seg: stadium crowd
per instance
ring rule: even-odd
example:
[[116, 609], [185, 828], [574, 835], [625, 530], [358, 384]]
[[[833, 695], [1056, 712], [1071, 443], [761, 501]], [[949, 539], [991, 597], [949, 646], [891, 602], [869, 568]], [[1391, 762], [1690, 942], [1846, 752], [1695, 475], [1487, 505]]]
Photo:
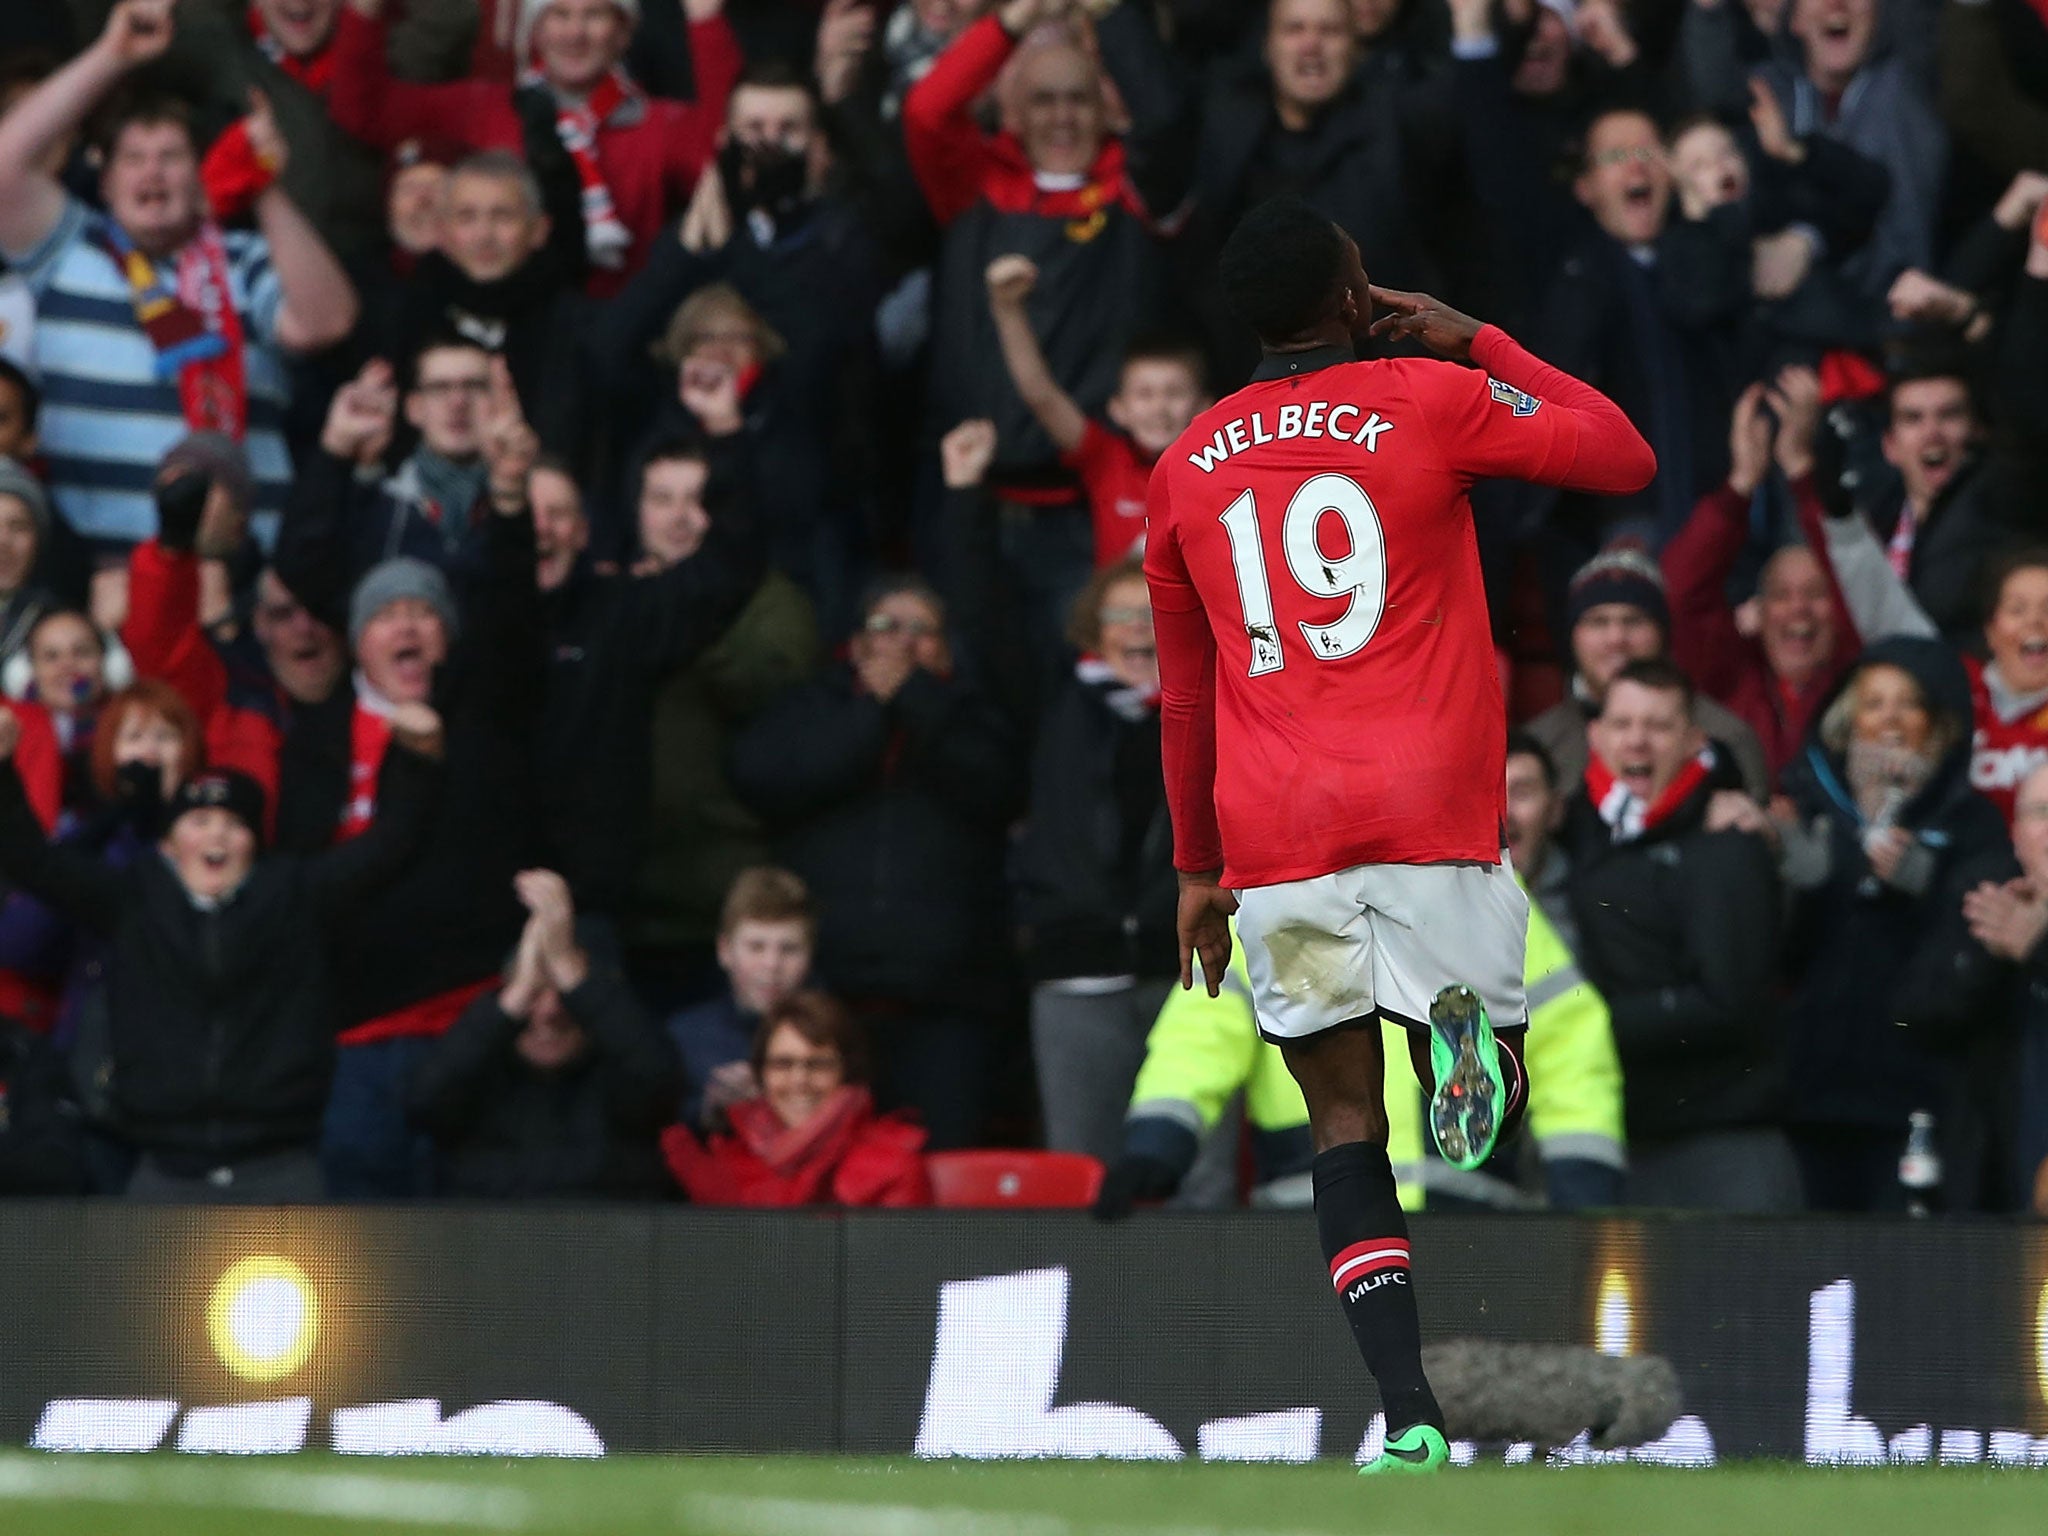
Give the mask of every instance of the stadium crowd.
[[1234, 974], [1218, 999], [1172, 989], [1174, 896], [1142, 542], [1149, 466], [1256, 358], [1213, 281], [1219, 244], [1253, 203], [1293, 193], [1349, 231], [1374, 282], [1444, 297], [1613, 397], [1659, 454], [1646, 492], [1607, 500], [1488, 482], [1472, 495], [1510, 718], [1506, 837], [1533, 901], [1529, 1131], [1476, 1175], [1429, 1156], [1412, 1093], [1392, 1095], [1393, 1159], [1414, 1204], [2048, 1212], [2048, 4], [2041, 0], [198, 0], [53, 0], [0, 16], [0, 1190], [187, 1200], [605, 1196], [752, 1204], [924, 1204], [927, 1151], [1011, 1143], [1090, 1153], [1109, 1166], [1098, 1209], [1307, 1200], [1307, 1115]]

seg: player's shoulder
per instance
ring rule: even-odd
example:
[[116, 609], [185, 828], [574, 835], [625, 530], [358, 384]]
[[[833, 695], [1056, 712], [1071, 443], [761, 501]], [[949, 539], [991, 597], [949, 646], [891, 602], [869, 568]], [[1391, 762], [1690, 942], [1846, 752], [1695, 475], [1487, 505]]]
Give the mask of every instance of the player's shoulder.
[[1373, 365], [1386, 371], [1380, 376], [1390, 386], [1404, 389], [1419, 398], [1428, 399], [1473, 393], [1484, 389], [1489, 379], [1480, 368], [1442, 358], [1409, 356], [1380, 360]]

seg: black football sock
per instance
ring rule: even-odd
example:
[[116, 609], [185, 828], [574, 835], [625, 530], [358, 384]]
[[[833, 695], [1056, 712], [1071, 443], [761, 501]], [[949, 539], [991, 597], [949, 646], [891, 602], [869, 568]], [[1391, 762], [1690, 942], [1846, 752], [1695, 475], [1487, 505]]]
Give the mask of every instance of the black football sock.
[[1397, 1199], [1394, 1176], [1385, 1148], [1362, 1142], [1338, 1145], [1315, 1156], [1312, 1179], [1319, 1232], [1337, 1296], [1365, 1362], [1381, 1392], [1389, 1435], [1422, 1422], [1443, 1430], [1443, 1417], [1422, 1369], [1419, 1318], [1411, 1284], [1407, 1227]]
[[1496, 1051], [1507, 1097], [1496, 1142], [1498, 1146], [1507, 1146], [1525, 1116], [1529, 1091], [1529, 1080], [1524, 1058], [1527, 1028], [1523, 1027], [1495, 1032]]

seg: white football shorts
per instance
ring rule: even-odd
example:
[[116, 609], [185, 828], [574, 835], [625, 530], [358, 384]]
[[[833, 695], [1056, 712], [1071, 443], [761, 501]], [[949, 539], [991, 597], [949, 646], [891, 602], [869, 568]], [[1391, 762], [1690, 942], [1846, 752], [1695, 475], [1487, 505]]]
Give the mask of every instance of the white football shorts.
[[1425, 1027], [1432, 1000], [1446, 986], [1460, 982], [1477, 992], [1497, 1030], [1527, 1024], [1524, 978], [1528, 903], [1504, 851], [1499, 866], [1470, 863], [1359, 866], [1305, 880], [1238, 890], [1237, 932], [1245, 952], [1260, 1033], [1270, 1040], [1298, 1039], [1382, 1012], [1408, 1027]]

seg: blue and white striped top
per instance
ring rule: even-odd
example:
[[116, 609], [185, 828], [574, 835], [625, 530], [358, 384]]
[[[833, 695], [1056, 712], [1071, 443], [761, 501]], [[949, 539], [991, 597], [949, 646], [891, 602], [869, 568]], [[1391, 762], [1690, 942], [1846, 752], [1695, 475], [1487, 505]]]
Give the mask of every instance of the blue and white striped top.
[[[38, 300], [32, 363], [44, 393], [39, 432], [56, 508], [73, 528], [88, 539], [124, 546], [150, 538], [157, 524], [150, 488], [160, 459], [188, 432], [177, 381], [156, 378], [153, 347], [135, 317], [128, 282], [92, 234], [92, 220], [103, 217], [73, 198], [47, 239], [13, 263]], [[248, 418], [245, 446], [256, 483], [251, 532], [269, 548], [293, 472], [282, 429], [289, 390], [284, 364], [273, 338], [282, 295], [265, 239], [255, 232], [227, 231], [222, 236], [228, 260], [230, 292], [244, 328]]]

